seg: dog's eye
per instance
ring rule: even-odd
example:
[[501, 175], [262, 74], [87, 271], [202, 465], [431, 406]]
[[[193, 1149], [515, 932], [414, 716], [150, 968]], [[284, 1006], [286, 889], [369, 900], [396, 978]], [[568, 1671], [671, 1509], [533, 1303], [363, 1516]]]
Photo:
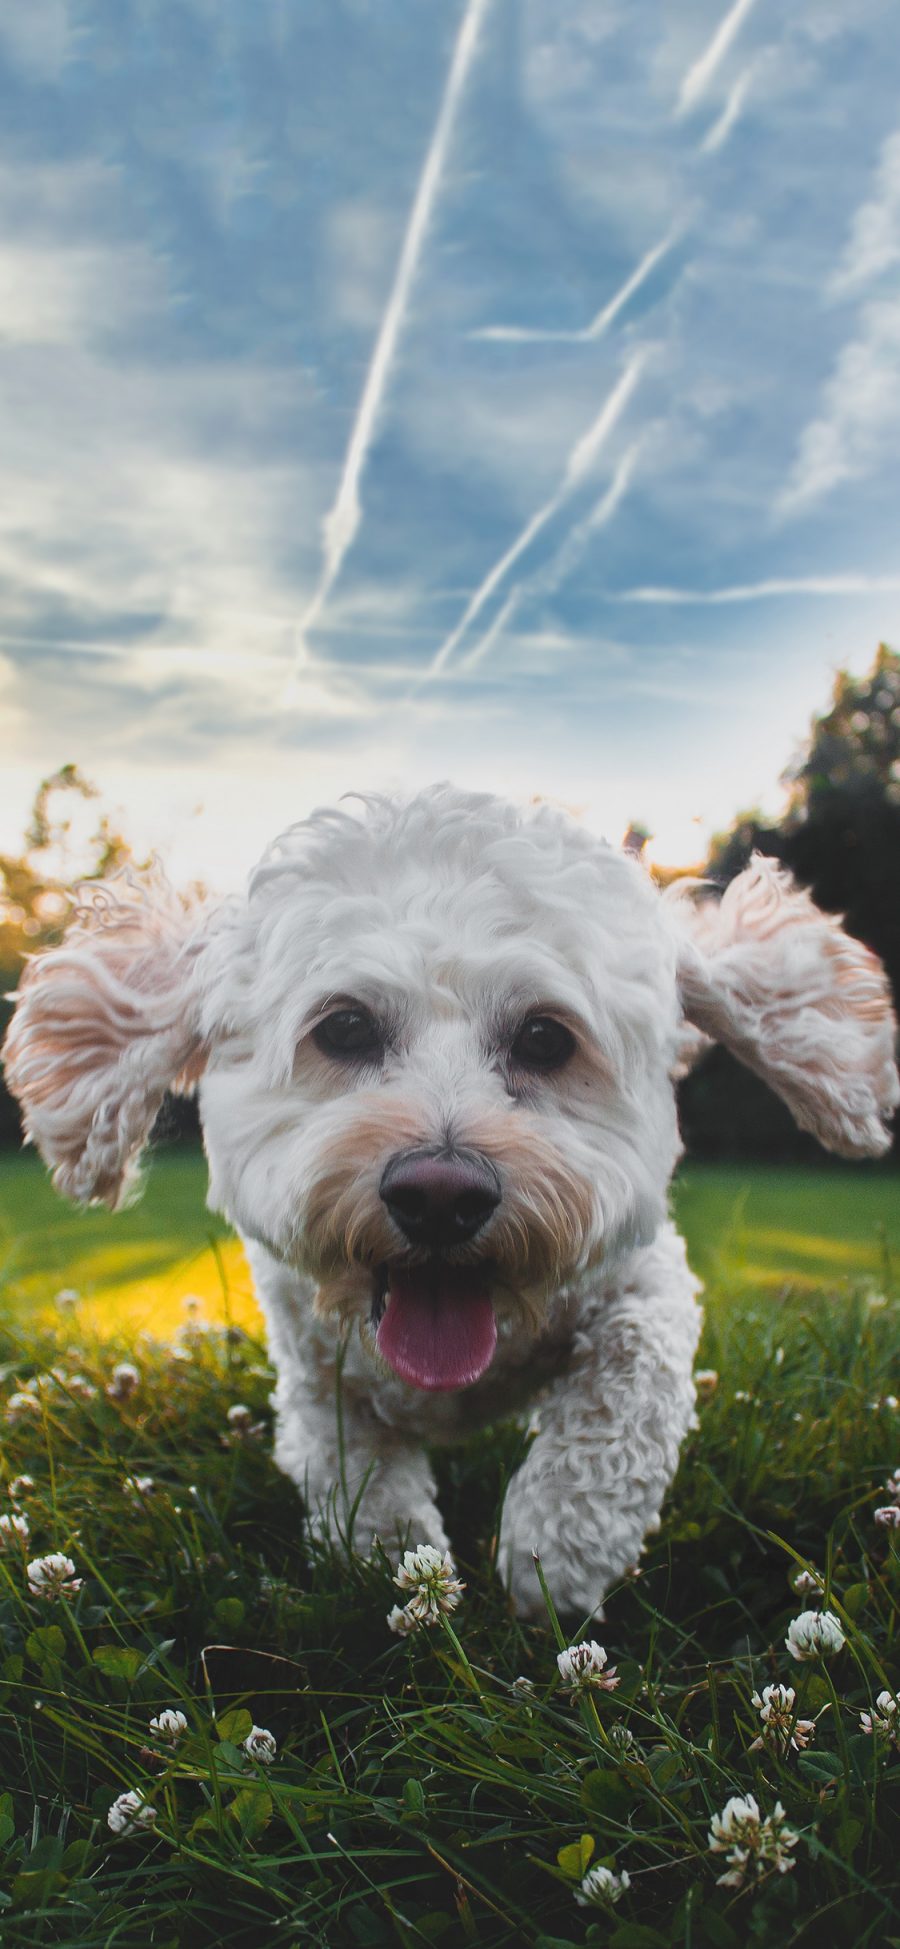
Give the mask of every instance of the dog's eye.
[[376, 1023], [365, 1009], [354, 1007], [344, 1007], [327, 1016], [314, 1030], [313, 1039], [320, 1050], [327, 1055], [338, 1058], [362, 1058], [380, 1056], [383, 1046], [383, 1038]]
[[548, 1071], [560, 1068], [569, 1060], [576, 1047], [575, 1038], [566, 1026], [549, 1016], [535, 1016], [526, 1021], [518, 1033], [511, 1047], [512, 1058], [518, 1065], [536, 1070]]

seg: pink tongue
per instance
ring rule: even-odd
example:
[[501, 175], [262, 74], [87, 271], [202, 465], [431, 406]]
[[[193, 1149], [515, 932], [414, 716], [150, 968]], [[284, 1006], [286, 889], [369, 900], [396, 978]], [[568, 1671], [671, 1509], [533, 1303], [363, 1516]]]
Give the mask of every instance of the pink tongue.
[[423, 1390], [445, 1390], [469, 1385], [483, 1375], [495, 1352], [497, 1332], [492, 1303], [485, 1278], [472, 1268], [422, 1267], [391, 1271], [386, 1309], [376, 1333], [378, 1351], [400, 1377]]

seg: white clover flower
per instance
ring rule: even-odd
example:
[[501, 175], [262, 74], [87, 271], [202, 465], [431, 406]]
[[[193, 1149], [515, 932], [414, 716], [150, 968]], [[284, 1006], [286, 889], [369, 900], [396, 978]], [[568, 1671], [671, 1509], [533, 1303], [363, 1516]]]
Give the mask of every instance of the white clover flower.
[[745, 1827], [758, 1828], [761, 1818], [758, 1803], [753, 1795], [730, 1797], [721, 1813], [712, 1816], [709, 1837], [709, 1851], [724, 1852], [737, 1840], [742, 1837]]
[[147, 1497], [154, 1493], [156, 1486], [155, 1479], [148, 1475], [129, 1476], [123, 1479], [123, 1492], [130, 1497], [138, 1499]]
[[788, 1825], [782, 1805], [778, 1801], [771, 1815], [762, 1817], [755, 1796], [732, 1796], [721, 1813], [713, 1815], [709, 1831], [708, 1844], [710, 1851], [725, 1853], [729, 1865], [725, 1873], [717, 1878], [719, 1885], [741, 1888], [749, 1874], [759, 1877], [769, 1871], [786, 1874], [796, 1865], [790, 1854], [800, 1835]]
[[266, 1425], [264, 1421], [253, 1421], [253, 1409], [244, 1403], [236, 1403], [227, 1410], [228, 1433], [221, 1438], [226, 1445], [232, 1442], [259, 1441], [266, 1433]]
[[187, 1301], [181, 1301], [187, 1316], [185, 1322], [178, 1331], [177, 1338], [182, 1346], [194, 1352], [199, 1351], [207, 1339], [216, 1331], [208, 1320], [201, 1317], [202, 1301], [193, 1296], [188, 1296]]
[[556, 1655], [561, 1684], [573, 1695], [585, 1690], [614, 1691], [619, 1683], [614, 1666], [607, 1669], [608, 1656], [604, 1648], [594, 1640], [570, 1646]]
[[900, 1748], [900, 1698], [885, 1690], [878, 1695], [873, 1712], [860, 1713], [860, 1728], [863, 1733], [880, 1740], [884, 1740]]
[[796, 1696], [794, 1688], [777, 1684], [764, 1687], [761, 1695], [754, 1690], [751, 1701], [763, 1723], [762, 1733], [752, 1743], [749, 1750], [755, 1751], [767, 1746], [784, 1756], [790, 1748], [796, 1751], [805, 1749], [815, 1735], [815, 1720], [793, 1719]]
[[8, 1485], [8, 1492], [12, 1502], [17, 1503], [34, 1494], [36, 1486], [33, 1478], [27, 1474], [20, 1474], [11, 1479]]
[[277, 1744], [272, 1732], [254, 1725], [242, 1743], [244, 1750], [252, 1760], [267, 1766], [272, 1764], [277, 1754]]
[[588, 1869], [575, 1893], [575, 1899], [579, 1906], [609, 1908], [617, 1903], [630, 1886], [630, 1878], [624, 1869], [619, 1875], [606, 1867], [599, 1865]]
[[96, 1398], [98, 1390], [88, 1377], [80, 1373], [76, 1373], [67, 1377], [60, 1377], [60, 1385], [64, 1386], [69, 1394], [84, 1402], [90, 1402]]
[[68, 1556], [60, 1552], [55, 1552], [34, 1559], [26, 1565], [26, 1575], [30, 1595], [45, 1601], [52, 1601], [63, 1595], [74, 1595], [81, 1589], [83, 1580], [75, 1576], [75, 1565]]
[[70, 1309], [79, 1303], [80, 1295], [76, 1289], [64, 1288], [57, 1292], [54, 1299], [54, 1303], [59, 1309], [64, 1311]]
[[388, 1628], [397, 1635], [403, 1637], [410, 1636], [422, 1628], [422, 1621], [416, 1617], [406, 1608], [395, 1605], [387, 1615]]
[[11, 1514], [3, 1513], [0, 1517], [0, 1551], [24, 1546], [30, 1534], [30, 1524], [25, 1516], [17, 1513]]
[[820, 1657], [826, 1658], [837, 1654], [844, 1646], [845, 1636], [839, 1620], [833, 1612], [806, 1610], [790, 1622], [784, 1642], [791, 1656], [798, 1662], [806, 1662]]
[[407, 1596], [406, 1610], [416, 1623], [430, 1627], [438, 1624], [441, 1614], [448, 1615], [458, 1607], [465, 1585], [459, 1580], [450, 1554], [427, 1544], [419, 1544], [415, 1549], [406, 1551], [393, 1580], [398, 1589]]
[[140, 1791], [127, 1791], [118, 1796], [109, 1809], [107, 1819], [110, 1830], [117, 1835], [127, 1835], [151, 1829], [157, 1821], [157, 1810], [147, 1803]]
[[610, 1744], [622, 1758], [637, 1756], [638, 1752], [638, 1746], [635, 1736], [630, 1729], [620, 1722], [609, 1727], [608, 1734]]
[[97, 1388], [86, 1375], [79, 1372], [70, 1375], [62, 1366], [55, 1366], [46, 1373], [37, 1376], [25, 1384], [25, 1391], [33, 1394], [38, 1397], [44, 1392], [51, 1392], [57, 1388], [67, 1396], [87, 1402], [94, 1400], [98, 1392]]
[[714, 1393], [719, 1383], [719, 1375], [717, 1370], [709, 1369], [695, 1371], [694, 1376], [695, 1387], [702, 1398], [707, 1398]]
[[900, 1528], [900, 1504], [892, 1503], [876, 1508], [873, 1513], [873, 1518], [876, 1524], [886, 1528]]
[[140, 1384], [141, 1376], [140, 1370], [133, 1362], [123, 1361], [114, 1366], [111, 1379], [105, 1390], [108, 1397], [117, 1402], [125, 1402], [130, 1400]]
[[5, 1410], [6, 1419], [12, 1423], [23, 1420], [29, 1416], [41, 1414], [40, 1402], [35, 1393], [24, 1388], [16, 1391], [8, 1397]]
[[818, 1573], [804, 1569], [800, 1569], [790, 1578], [792, 1590], [799, 1596], [821, 1597], [824, 1587], [824, 1580]]
[[188, 1730], [188, 1719], [179, 1709], [164, 1709], [158, 1716], [152, 1717], [149, 1722], [149, 1730], [152, 1735], [174, 1746]]
[[511, 1690], [517, 1697], [529, 1700], [535, 1696], [535, 1684], [528, 1676], [520, 1675], [512, 1682]]

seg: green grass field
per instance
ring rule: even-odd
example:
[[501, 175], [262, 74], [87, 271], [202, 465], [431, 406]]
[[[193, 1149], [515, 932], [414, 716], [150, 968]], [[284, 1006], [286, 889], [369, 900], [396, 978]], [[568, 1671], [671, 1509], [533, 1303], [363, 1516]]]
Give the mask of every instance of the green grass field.
[[[387, 1630], [395, 1564], [302, 1542], [300, 1497], [269, 1459], [269, 1369], [239, 1249], [204, 1211], [202, 1160], [161, 1154], [142, 1203], [119, 1218], [66, 1212], [31, 1159], [0, 1165], [4, 1292], [0, 1308], [1, 1514], [26, 1518], [28, 1535], [0, 1529], [0, 1939], [12, 1949], [62, 1942], [74, 1949], [257, 1949], [257, 1945], [533, 1945], [533, 1949], [727, 1949], [900, 1944], [900, 1730], [892, 1706], [873, 1702], [900, 1687], [900, 1529], [874, 1520], [900, 1456], [900, 1179], [879, 1171], [777, 1172], [689, 1166], [676, 1187], [676, 1208], [708, 1297], [701, 1365], [714, 1370], [659, 1533], [598, 1624], [565, 1619], [565, 1640], [599, 1637], [617, 1669], [618, 1687], [570, 1702], [558, 1685], [555, 1629], [519, 1626], [491, 1569], [502, 1490], [528, 1435], [508, 1426], [435, 1459], [464, 1594], [448, 1623], [401, 1641]], [[840, 1628], [833, 1655], [795, 1661], [784, 1644], [789, 1622], [810, 1606], [831, 1612]], [[791, 1719], [816, 1722], [807, 1745], [766, 1735], [753, 1694], [774, 1683], [794, 1688]], [[79, 1588], [50, 1599], [30, 1590], [26, 1562], [54, 1550], [69, 1556]], [[710, 1848], [710, 1825], [734, 1795], [755, 1798], [738, 1856]], [[110, 1831], [108, 1810], [128, 1790], [155, 1816], [129, 1834]], [[580, 1905], [584, 1872], [599, 1865], [615, 1873], [611, 1899]], [[278, 1750], [268, 1766], [244, 1747], [252, 1723], [271, 1731]], [[173, 1746], [148, 1726], [162, 1710], [181, 1711], [187, 1724]], [[112, 1370], [123, 1359], [140, 1370], [117, 1399]], [[248, 1404], [252, 1433], [227, 1422], [234, 1403]], [[190, 1292], [201, 1296], [211, 1329], [181, 1306]], [[796, 1594], [790, 1580], [803, 1567], [822, 1589]], [[53, 1306], [60, 1286], [83, 1295], [73, 1309]]]

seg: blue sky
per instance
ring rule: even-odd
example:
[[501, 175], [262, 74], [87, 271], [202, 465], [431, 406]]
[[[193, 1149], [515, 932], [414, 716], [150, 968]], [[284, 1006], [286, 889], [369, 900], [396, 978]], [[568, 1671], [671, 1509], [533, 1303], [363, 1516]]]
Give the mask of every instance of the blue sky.
[[174, 867], [225, 881], [247, 866], [273, 830], [338, 792], [446, 776], [497, 790], [562, 797], [616, 839], [631, 816], [655, 828], [659, 856], [691, 858], [741, 804], [778, 805], [777, 779], [841, 664], [864, 668], [880, 637], [900, 640], [897, 472], [900, 443], [900, 53], [893, 0], [685, 0], [668, 9], [628, 0], [23, 0], [0, 11], [0, 670], [4, 741], [0, 840], [13, 839], [39, 773], [75, 758]]

